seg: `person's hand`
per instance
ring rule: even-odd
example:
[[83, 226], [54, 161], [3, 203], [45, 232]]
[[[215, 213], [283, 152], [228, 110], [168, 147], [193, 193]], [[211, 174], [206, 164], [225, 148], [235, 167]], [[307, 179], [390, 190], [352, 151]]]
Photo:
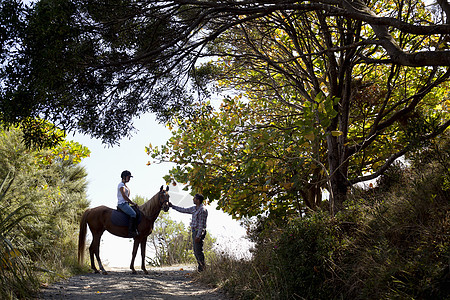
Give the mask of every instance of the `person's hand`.
[[196, 237], [195, 240], [196, 243], [198, 243], [202, 240], [201, 239], [200, 237]]

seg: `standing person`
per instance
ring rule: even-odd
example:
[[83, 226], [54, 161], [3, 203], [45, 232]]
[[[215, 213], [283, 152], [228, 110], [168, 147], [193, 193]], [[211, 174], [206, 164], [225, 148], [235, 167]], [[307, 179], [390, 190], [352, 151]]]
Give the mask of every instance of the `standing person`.
[[193, 201], [195, 206], [187, 208], [180, 207], [176, 206], [169, 202], [169, 206], [179, 212], [192, 214], [192, 219], [190, 224], [192, 232], [193, 248], [195, 257], [198, 263], [198, 271], [201, 272], [205, 269], [205, 259], [203, 251], [203, 242], [206, 235], [206, 225], [208, 213], [206, 209], [203, 204], [204, 197], [200, 194], [195, 194]]
[[126, 170], [121, 173], [122, 180], [118, 185], [117, 193], [118, 203], [118, 207], [121, 211], [130, 216], [130, 220], [128, 228], [128, 235], [133, 238], [139, 234], [137, 230], [137, 226], [136, 213], [134, 209], [130, 205], [136, 206], [136, 204], [129, 198], [130, 194], [130, 190], [126, 184], [130, 179], [132, 176], [130, 171]]

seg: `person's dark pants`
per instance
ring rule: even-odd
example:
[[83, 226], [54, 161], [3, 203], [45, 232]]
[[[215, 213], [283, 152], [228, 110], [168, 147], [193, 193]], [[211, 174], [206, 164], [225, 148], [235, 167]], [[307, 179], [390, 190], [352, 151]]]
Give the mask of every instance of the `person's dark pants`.
[[198, 271], [200, 272], [204, 270], [205, 268], [205, 259], [203, 251], [203, 242], [206, 235], [206, 232], [201, 235], [200, 238], [200, 242], [196, 242], [195, 240], [197, 236], [198, 231], [194, 229], [192, 232], [193, 248], [195, 257], [198, 263]]

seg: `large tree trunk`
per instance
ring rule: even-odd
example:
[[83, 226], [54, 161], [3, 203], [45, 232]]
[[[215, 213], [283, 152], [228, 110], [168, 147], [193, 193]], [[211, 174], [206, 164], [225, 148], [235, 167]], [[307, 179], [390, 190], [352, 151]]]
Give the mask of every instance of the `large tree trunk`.
[[[350, 100], [352, 96], [351, 87], [352, 79], [351, 66], [347, 64], [345, 68], [345, 75], [344, 84], [339, 86], [339, 91], [335, 95], [340, 98], [339, 105], [334, 108], [339, 112], [337, 117], [333, 120], [332, 124], [328, 129], [327, 141], [328, 151], [329, 173], [331, 186], [330, 197], [330, 212], [333, 216], [343, 209], [343, 204], [347, 197], [347, 193], [349, 185], [348, 176], [348, 158], [347, 139], [349, 123]], [[334, 136], [331, 134], [331, 130], [336, 130], [337, 128], [342, 133], [338, 136]]]
[[327, 140], [328, 144], [328, 156], [330, 172], [331, 191], [330, 192], [330, 213], [334, 215], [343, 209], [343, 204], [346, 198], [347, 194], [347, 169], [346, 164], [341, 164], [341, 154], [339, 149], [339, 145], [338, 138], [331, 135], [329, 135]]

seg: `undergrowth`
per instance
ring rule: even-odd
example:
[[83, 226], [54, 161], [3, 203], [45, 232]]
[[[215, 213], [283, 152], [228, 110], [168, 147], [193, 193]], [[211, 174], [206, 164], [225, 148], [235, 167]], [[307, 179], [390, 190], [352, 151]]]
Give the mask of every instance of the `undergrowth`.
[[408, 167], [397, 163], [378, 182], [377, 187], [367, 189], [355, 188], [349, 197], [344, 211], [334, 217], [320, 211], [311, 213], [301, 218], [290, 218], [281, 225], [268, 220], [253, 233], [255, 245], [252, 258], [248, 260], [237, 260], [225, 254], [218, 255], [215, 260], [209, 263], [209, 269], [199, 275], [200, 280], [219, 287], [236, 299], [450, 299], [450, 277], [449, 273], [450, 253], [450, 170], [449, 165], [450, 157], [449, 144], [438, 152], [431, 148], [412, 156]]

